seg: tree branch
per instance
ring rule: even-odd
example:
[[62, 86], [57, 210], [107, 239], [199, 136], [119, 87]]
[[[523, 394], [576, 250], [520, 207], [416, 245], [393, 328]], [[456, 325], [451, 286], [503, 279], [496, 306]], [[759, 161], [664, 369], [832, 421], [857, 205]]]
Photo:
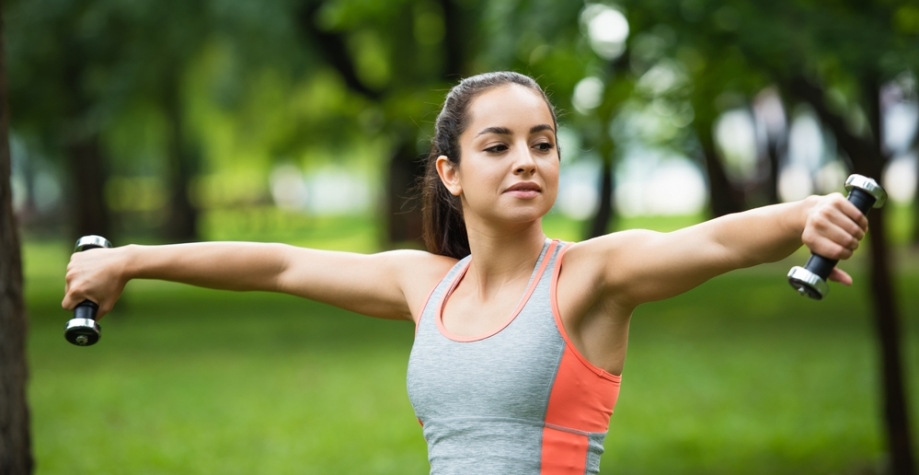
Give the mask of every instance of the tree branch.
[[871, 140], [860, 137], [851, 132], [843, 118], [831, 110], [826, 102], [823, 89], [819, 86], [800, 76], [797, 76], [786, 82], [782, 86], [790, 95], [809, 104], [817, 114], [821, 121], [831, 129], [839, 144], [849, 157], [855, 171], [869, 175], [876, 175], [883, 163], [883, 158], [878, 150], [874, 148]]
[[366, 86], [359, 78], [350, 57], [343, 35], [335, 33], [324, 31], [317, 27], [315, 17], [322, 4], [318, 2], [305, 2], [303, 6], [296, 11], [295, 15], [301, 31], [308, 43], [315, 47], [326, 62], [336, 70], [344, 81], [348, 88], [364, 96], [373, 101], [378, 101], [382, 99], [381, 93]]

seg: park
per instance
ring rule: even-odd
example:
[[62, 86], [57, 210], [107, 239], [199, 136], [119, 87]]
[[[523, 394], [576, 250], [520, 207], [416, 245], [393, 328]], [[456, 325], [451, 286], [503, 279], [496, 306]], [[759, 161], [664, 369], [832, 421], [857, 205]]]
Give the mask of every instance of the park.
[[915, 475], [919, 402], [919, 69], [919, 9], [909, 2], [713, 2], [708, 0], [587, 2], [416, 0], [376, 3], [357, 0], [293, 1], [260, 6], [241, 2], [84, 1], [40, 2], [1, 0], [0, 187], [3, 203], [0, 267], [0, 470], [1, 474], [423, 474], [431, 470], [424, 435], [406, 391], [406, 371], [416, 332], [411, 322], [369, 318], [321, 303], [276, 293], [217, 291], [157, 280], [132, 280], [111, 313], [100, 321], [102, 339], [87, 348], [69, 344], [62, 334], [73, 313], [61, 308], [68, 263], [78, 237], [102, 234], [115, 246], [246, 240], [366, 254], [398, 249], [424, 249], [419, 184], [444, 94], [462, 79], [488, 71], [515, 71], [535, 77], [556, 109], [560, 173], [558, 199], [540, 223], [547, 237], [573, 242], [640, 228], [666, 233], [751, 209], [840, 191], [850, 173], [876, 178], [890, 196], [885, 205], [867, 213], [871, 229], [852, 258], [839, 264], [855, 280], [851, 288], [833, 283], [821, 301], [800, 296], [785, 276], [811, 255], [805, 246], [783, 260], [723, 274], [679, 296], [638, 306], [631, 318], [629, 352], [599, 467], [602, 474], [774, 474]]

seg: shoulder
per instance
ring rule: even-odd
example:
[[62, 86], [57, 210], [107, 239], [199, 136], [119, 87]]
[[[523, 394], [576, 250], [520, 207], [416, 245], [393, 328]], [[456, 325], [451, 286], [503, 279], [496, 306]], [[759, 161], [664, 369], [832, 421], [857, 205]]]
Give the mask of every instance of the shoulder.
[[635, 259], [642, 248], [653, 244], [663, 233], [642, 229], [634, 229], [616, 232], [579, 242], [569, 244], [565, 250], [564, 265], [569, 268], [575, 267], [583, 271], [594, 269], [599, 271], [607, 268], [614, 263], [627, 263]]
[[427, 251], [402, 249], [382, 252], [375, 255], [380, 259], [386, 260], [394, 269], [398, 269], [411, 274], [422, 274], [443, 275], [453, 267], [458, 261], [457, 259], [445, 256], [433, 254]]
[[416, 321], [425, 304], [425, 300], [432, 290], [459, 261], [454, 258], [434, 254], [419, 250], [394, 250], [376, 254], [377, 258], [385, 260], [392, 273], [391, 278], [398, 280], [413, 317]]
[[638, 271], [643, 260], [649, 258], [647, 249], [653, 249], [664, 233], [642, 229], [635, 229], [616, 232], [568, 245], [563, 258], [563, 268], [561, 279], [567, 280], [569, 285], [588, 286], [592, 289], [592, 298], [611, 297], [622, 289]]

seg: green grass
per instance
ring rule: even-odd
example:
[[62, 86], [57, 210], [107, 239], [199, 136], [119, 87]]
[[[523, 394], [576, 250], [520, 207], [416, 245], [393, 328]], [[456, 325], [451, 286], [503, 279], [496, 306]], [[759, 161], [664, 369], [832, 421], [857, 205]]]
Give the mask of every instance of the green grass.
[[[61, 337], [68, 313], [60, 310], [67, 243], [28, 241], [25, 247], [26, 288], [31, 327], [29, 346], [34, 447], [38, 475], [121, 474], [426, 474], [425, 444], [406, 395], [404, 375], [413, 336], [411, 324], [368, 319], [307, 301], [279, 295], [211, 291], [153, 281], [131, 282], [115, 312], [102, 321], [104, 339], [93, 348], [74, 348]], [[602, 462], [603, 474], [853, 474], [883, 466], [883, 437], [878, 396], [878, 360], [868, 304], [866, 280], [859, 261], [850, 264], [858, 285], [848, 289], [834, 286], [828, 299], [818, 303], [799, 298], [783, 280], [788, 267], [804, 261], [799, 254], [789, 261], [726, 275], [678, 298], [641, 307], [633, 318], [629, 355]], [[914, 428], [919, 414], [919, 280], [916, 255], [898, 258], [902, 276], [897, 287], [902, 305]]]

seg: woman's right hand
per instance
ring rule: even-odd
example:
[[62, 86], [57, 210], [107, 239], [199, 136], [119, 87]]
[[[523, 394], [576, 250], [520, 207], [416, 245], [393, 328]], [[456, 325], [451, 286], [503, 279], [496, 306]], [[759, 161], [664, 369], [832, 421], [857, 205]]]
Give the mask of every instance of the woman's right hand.
[[127, 247], [92, 249], [72, 254], [65, 278], [65, 294], [62, 304], [63, 309], [72, 310], [85, 299], [97, 304], [99, 308], [96, 317], [97, 321], [110, 311], [120, 296], [127, 282], [125, 275], [125, 265], [127, 261]]

